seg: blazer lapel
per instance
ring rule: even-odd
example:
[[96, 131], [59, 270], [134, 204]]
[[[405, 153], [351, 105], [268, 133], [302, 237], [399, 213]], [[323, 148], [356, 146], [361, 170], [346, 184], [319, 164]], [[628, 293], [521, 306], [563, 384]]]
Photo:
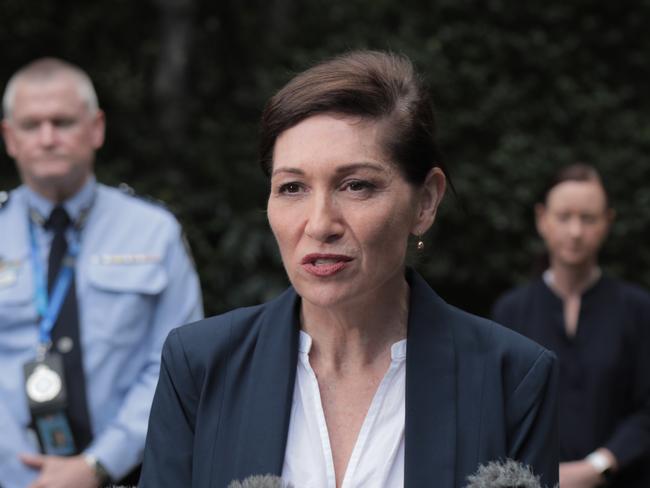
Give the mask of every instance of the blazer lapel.
[[454, 321], [448, 305], [439, 297], [417, 273], [409, 270], [407, 276], [411, 289], [406, 366], [405, 474], [405, 488], [436, 486], [440, 488], [450, 488], [455, 486], [456, 436], [456, 384], [455, 351], [452, 325]]
[[236, 460], [237, 465], [234, 471], [240, 480], [254, 474], [270, 474], [281, 475], [283, 464], [290, 417], [295, 378], [298, 349], [298, 327], [296, 309], [298, 301], [295, 292], [291, 288], [272, 303], [263, 320], [254, 353], [251, 358], [250, 376], [254, 379], [246, 393], [242, 416], [242, 425], [237, 444], [239, 451]]
[[[411, 290], [406, 368], [405, 473], [405, 488], [428, 487], [433, 483], [439, 488], [455, 487], [456, 435], [456, 385], [455, 352], [452, 329], [453, 317], [447, 304], [437, 296], [418, 274], [408, 270], [407, 277], [411, 285]], [[297, 296], [291, 288], [272, 304], [265, 317], [251, 362], [250, 374], [255, 380], [247, 392], [242, 414], [243, 421], [237, 445], [239, 453], [235, 458], [234, 479], [243, 479], [254, 474], [281, 474], [284, 458], [294, 388], [298, 346]]]

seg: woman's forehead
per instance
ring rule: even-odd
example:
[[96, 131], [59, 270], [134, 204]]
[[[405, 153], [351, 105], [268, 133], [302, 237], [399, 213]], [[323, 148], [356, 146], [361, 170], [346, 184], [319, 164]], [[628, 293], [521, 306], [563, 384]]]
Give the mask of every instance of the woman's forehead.
[[570, 207], [578, 207], [586, 209], [602, 210], [606, 208], [607, 200], [604, 188], [598, 181], [592, 180], [582, 181], [572, 180], [568, 180], [555, 185], [549, 192], [547, 197], [546, 204], [549, 208]]
[[280, 134], [275, 144], [273, 156], [273, 172], [282, 166], [329, 165], [333, 165], [368, 162], [374, 162], [384, 164], [390, 164], [385, 156], [380, 141], [381, 126], [375, 122], [355, 117], [346, 117], [328, 114], [323, 114], [310, 117]]

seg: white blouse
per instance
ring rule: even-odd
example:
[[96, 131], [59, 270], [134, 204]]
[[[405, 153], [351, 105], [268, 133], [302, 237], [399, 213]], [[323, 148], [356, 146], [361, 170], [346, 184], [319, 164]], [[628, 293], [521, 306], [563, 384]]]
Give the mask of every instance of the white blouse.
[[[370, 487], [402, 488], [404, 484], [405, 375], [406, 339], [394, 343], [391, 348], [391, 364], [376, 392], [361, 428], [347, 467], [341, 488]], [[282, 474], [282, 479], [297, 488], [336, 488], [336, 481], [331, 448], [316, 376], [309, 362], [309, 353], [312, 343], [311, 337], [301, 330], [300, 334], [299, 355], [287, 443]]]

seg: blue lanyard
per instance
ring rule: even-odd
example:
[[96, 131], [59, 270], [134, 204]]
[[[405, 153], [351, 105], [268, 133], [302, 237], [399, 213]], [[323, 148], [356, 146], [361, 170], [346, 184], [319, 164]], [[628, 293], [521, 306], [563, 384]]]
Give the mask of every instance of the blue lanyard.
[[40, 255], [33, 221], [30, 218], [30, 231], [31, 257], [35, 286], [35, 294], [34, 299], [38, 314], [41, 318], [39, 326], [39, 344], [42, 353], [49, 349], [51, 341], [51, 331], [55, 324], [66, 296], [71, 284], [74, 273], [74, 263], [79, 252], [79, 244], [76, 239], [69, 241], [67, 254], [64, 258], [50, 297], [48, 295], [46, 281], [46, 275]]

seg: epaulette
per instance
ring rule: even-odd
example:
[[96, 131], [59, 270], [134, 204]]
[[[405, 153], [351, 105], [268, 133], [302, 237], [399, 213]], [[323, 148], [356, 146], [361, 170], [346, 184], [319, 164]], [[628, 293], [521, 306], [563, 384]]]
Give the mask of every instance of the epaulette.
[[10, 193], [5, 191], [0, 191], [0, 209], [1, 209], [6, 206], [9, 202], [10, 198]]
[[156, 206], [169, 210], [165, 202], [159, 199], [153, 197], [149, 195], [141, 195], [137, 194], [135, 190], [131, 186], [123, 182], [118, 185], [118, 189], [124, 194], [141, 200]]

